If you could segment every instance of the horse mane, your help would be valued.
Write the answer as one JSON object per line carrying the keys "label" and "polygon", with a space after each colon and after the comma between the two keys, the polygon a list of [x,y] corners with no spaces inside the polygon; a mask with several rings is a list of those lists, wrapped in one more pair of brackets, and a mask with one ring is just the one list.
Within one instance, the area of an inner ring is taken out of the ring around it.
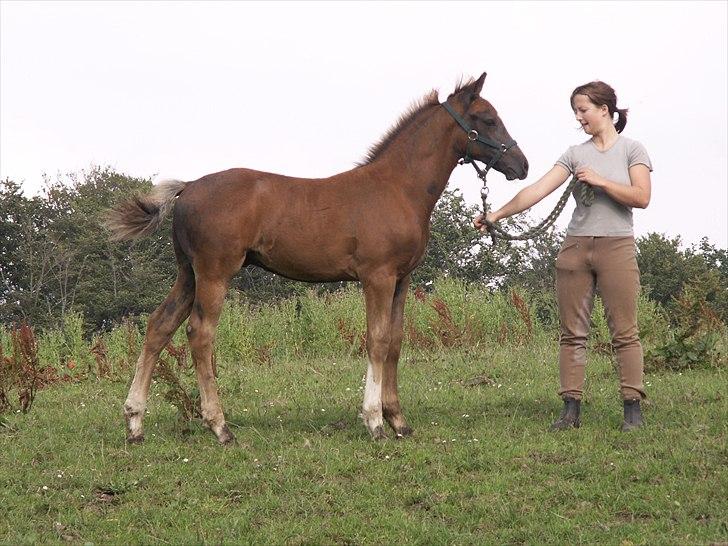
{"label": "horse mane", "polygon": [[432,90],[413,103],[386,132],[378,142],[371,146],[366,155],[356,166],[362,166],[370,164],[380,157],[380,156],[395,139],[404,131],[423,110],[431,106],[439,104],[438,93],[437,89]]}
{"label": "horse mane", "polygon": [[468,86],[472,84],[476,81],[475,78],[471,77],[466,80],[461,76],[461,77],[456,85],[454,91],[447,97],[450,98],[458,93],[463,89]]}

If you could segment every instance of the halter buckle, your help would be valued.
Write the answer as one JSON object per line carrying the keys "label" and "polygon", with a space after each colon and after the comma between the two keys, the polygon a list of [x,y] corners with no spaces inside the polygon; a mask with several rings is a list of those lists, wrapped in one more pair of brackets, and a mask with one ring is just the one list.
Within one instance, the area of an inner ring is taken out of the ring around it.
{"label": "halter buckle", "polygon": [[472,129],[467,133],[468,140],[473,141],[477,140],[479,134],[476,130]]}

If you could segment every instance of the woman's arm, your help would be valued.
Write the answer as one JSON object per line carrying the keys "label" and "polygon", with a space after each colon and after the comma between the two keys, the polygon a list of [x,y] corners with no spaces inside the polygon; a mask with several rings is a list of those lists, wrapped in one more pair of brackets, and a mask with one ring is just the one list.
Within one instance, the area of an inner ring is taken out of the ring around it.
{"label": "woman's arm", "polygon": [[563,167],[559,165],[556,165],[536,182],[526,187],[517,193],[513,198],[497,211],[489,213],[485,216],[481,214],[474,219],[473,223],[476,228],[482,231],[486,229],[486,221],[493,223],[523,211],[531,207],[540,201],[564,183],[569,176],[569,172]]}
{"label": "woman's arm", "polygon": [[588,167],[584,167],[577,169],[575,174],[578,179],[591,185],[602,189],[614,200],[626,206],[646,209],[650,201],[651,195],[651,180],[649,168],[643,164],[636,164],[629,168],[629,174],[631,185],[624,185],[613,182],[599,175]]}

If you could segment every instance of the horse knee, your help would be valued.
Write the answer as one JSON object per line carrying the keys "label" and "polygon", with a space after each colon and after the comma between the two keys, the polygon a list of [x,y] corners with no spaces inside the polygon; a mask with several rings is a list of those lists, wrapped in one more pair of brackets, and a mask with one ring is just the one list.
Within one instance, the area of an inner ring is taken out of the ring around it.
{"label": "horse knee", "polygon": [[393,338],[389,332],[373,332],[371,336],[368,337],[367,342],[367,347],[369,354],[376,358],[378,358],[382,360],[386,358]]}

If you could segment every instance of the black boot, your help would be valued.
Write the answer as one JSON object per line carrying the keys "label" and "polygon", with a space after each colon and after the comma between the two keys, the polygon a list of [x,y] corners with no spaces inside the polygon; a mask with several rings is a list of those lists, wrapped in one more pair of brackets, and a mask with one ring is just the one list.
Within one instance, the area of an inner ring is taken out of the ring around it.
{"label": "black boot", "polygon": [[554,431],[565,430],[571,428],[579,428],[580,424],[580,400],[567,397],[563,399],[564,405],[560,417],[551,426],[551,430]]}
{"label": "black boot", "polygon": [[624,421],[621,428],[622,432],[626,432],[638,429],[643,425],[640,403],[640,399],[624,400]]}

